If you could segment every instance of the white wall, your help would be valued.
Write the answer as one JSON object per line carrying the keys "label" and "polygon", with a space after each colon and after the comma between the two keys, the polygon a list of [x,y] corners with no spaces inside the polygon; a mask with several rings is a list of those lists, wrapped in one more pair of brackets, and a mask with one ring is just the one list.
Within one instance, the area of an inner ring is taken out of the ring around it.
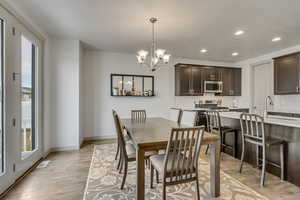
{"label": "white wall", "polygon": [[83,102],[82,104],[83,98],[83,90],[84,90],[82,81],[83,79],[83,56],[84,50],[82,42],[79,42],[79,145],[80,147],[83,142],[84,138],[83,133],[84,132],[83,127]]}
{"label": "white wall", "polygon": [[46,114],[48,119],[45,123],[49,133],[51,133],[51,145],[53,150],[75,149],[79,147],[79,78],[80,67],[79,50],[80,45],[78,40],[72,40],[51,38],[51,50],[50,55],[51,61],[51,65],[47,70],[46,79],[48,79],[48,85],[45,89],[44,93],[46,93],[47,99],[45,99],[45,104],[49,106]]}
{"label": "white wall", "polygon": [[[84,62],[82,78],[83,89],[82,94],[83,98],[82,105],[83,116],[82,118],[83,122],[84,137],[89,138],[102,138],[114,136],[115,131],[113,126],[112,109],[116,109],[121,117],[130,117],[130,110],[139,108],[146,109],[148,116],[156,116],[168,118],[169,116],[169,108],[174,105],[185,106],[193,106],[193,101],[204,97],[175,97],[174,86],[174,64],[179,63],[204,64],[218,66],[230,66],[233,64],[227,63],[222,63],[172,58],[172,62],[167,66],[163,67],[158,71],[153,73],[137,64],[135,55],[95,51],[85,51],[84,56]],[[148,97],[144,98],[138,97],[110,97],[110,73],[149,75],[155,75],[155,89],[156,97]],[[224,100],[225,101],[231,102],[233,98],[229,97]]]}
{"label": "white wall", "polygon": [[[243,82],[244,83],[243,90],[243,95],[240,100],[241,104],[245,105],[246,106],[251,106],[252,102],[251,103],[252,89],[252,70],[253,66],[263,63],[270,62],[270,67],[269,71],[272,75],[272,83],[273,83],[275,82],[273,80],[274,66],[272,58],[281,56],[300,51],[300,45],[299,45],[292,47],[261,56],[236,63],[236,65],[241,67],[243,68],[243,72],[245,79]],[[274,95],[274,91],[272,88],[272,90],[273,94],[272,97],[274,101],[274,105],[273,108],[275,111],[290,112],[300,113],[300,95]],[[274,85],[272,86],[273,89]]]}
{"label": "white wall", "polygon": [[52,138],[51,126],[51,124],[52,126],[50,113],[51,113],[51,61],[51,45],[49,39],[48,39],[44,42],[43,71],[43,122],[43,142],[44,156],[46,156],[50,151],[52,146],[51,141],[52,141],[51,136]]}

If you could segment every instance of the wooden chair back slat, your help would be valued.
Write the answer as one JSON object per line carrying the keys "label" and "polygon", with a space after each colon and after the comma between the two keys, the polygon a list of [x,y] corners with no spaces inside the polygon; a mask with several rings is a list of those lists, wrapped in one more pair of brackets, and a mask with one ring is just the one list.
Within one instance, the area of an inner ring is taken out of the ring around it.
{"label": "wooden chair back slat", "polygon": [[146,119],[146,110],[131,110],[131,119],[137,121],[145,121]]}
{"label": "wooden chair back slat", "polygon": [[[167,147],[165,160],[164,161],[164,174],[169,173],[169,182],[173,182],[178,183],[176,182],[185,181],[194,178],[196,170],[198,170],[198,161],[201,144],[204,132],[204,127],[179,128],[173,128],[171,132],[170,139]],[[167,164],[171,164],[169,171]]]}

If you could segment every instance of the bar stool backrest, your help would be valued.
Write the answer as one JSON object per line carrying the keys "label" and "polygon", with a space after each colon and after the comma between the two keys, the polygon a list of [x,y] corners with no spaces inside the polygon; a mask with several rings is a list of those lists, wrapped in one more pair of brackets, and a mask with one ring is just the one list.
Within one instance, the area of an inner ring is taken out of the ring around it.
{"label": "bar stool backrest", "polygon": [[118,144],[119,144],[120,152],[121,153],[123,158],[127,159],[128,157],[127,158],[126,144],[123,132],[123,129],[121,121],[116,111],[114,110],[113,109],[113,114],[114,122],[117,134]]}
{"label": "bar stool backrest", "polygon": [[164,175],[168,174],[169,179],[169,183],[175,183],[175,184],[183,182],[193,178],[197,175],[195,174],[198,170],[198,161],[201,144],[204,132],[204,126],[197,126],[199,127],[181,128],[174,128],[172,129],[169,141],[166,152],[164,163]]}
{"label": "bar stool backrest", "polygon": [[220,116],[218,111],[206,111],[205,114],[206,114],[207,126],[207,130],[210,132],[214,129],[220,130],[221,128],[221,123]]}
{"label": "bar stool backrest", "polygon": [[264,143],[265,139],[265,132],[264,121],[263,117],[260,116],[255,114],[242,113],[240,116],[240,121],[242,133],[243,137],[249,142],[257,144],[261,144]]}
{"label": "bar stool backrest", "polygon": [[146,120],[146,110],[131,110],[131,119],[134,120],[138,121],[142,121]]}

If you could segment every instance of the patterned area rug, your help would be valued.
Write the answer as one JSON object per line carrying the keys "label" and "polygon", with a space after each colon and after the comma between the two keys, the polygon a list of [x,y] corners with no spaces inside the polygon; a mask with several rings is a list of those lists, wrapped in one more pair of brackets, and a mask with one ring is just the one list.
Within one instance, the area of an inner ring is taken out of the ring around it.
{"label": "patterned area rug", "polygon": [[[107,144],[105,145],[95,145],[94,152],[89,173],[85,192],[84,196],[84,200],[135,200],[135,188],[136,183],[135,162],[129,163],[129,170],[124,190],[119,190],[122,178],[116,169],[116,161],[114,160],[116,145],[114,144]],[[225,173],[221,170],[221,196],[217,199],[222,200],[267,200],[267,198],[261,195]],[[167,200],[192,200],[196,199],[196,183],[190,183],[167,187]],[[199,160],[199,177],[201,197],[202,200],[207,200],[216,199],[210,196],[209,187],[210,180],[209,169],[209,164],[203,160]],[[156,181],[154,181],[154,189],[150,189],[149,179],[149,170],[146,170],[146,199],[155,200],[161,200],[162,189],[161,184],[156,185]]]}

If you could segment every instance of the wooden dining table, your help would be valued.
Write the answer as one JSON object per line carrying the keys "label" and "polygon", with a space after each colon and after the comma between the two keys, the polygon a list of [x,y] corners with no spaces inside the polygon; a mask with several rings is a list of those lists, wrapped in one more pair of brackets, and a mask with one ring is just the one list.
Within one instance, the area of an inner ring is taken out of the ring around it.
{"label": "wooden dining table", "polygon": [[[172,121],[162,118],[148,118],[145,120],[140,120],[122,119],[123,124],[129,136],[136,148],[136,172],[137,176],[136,183],[136,200],[145,200],[145,165],[144,158],[145,152],[150,151],[157,150],[166,149],[170,136],[172,128],[177,128],[181,127],[185,128],[189,126],[180,125],[176,122]],[[220,140],[219,136],[209,133],[205,132],[203,137],[202,144],[205,145],[210,145],[210,191],[212,197],[216,197],[220,196]]]}

